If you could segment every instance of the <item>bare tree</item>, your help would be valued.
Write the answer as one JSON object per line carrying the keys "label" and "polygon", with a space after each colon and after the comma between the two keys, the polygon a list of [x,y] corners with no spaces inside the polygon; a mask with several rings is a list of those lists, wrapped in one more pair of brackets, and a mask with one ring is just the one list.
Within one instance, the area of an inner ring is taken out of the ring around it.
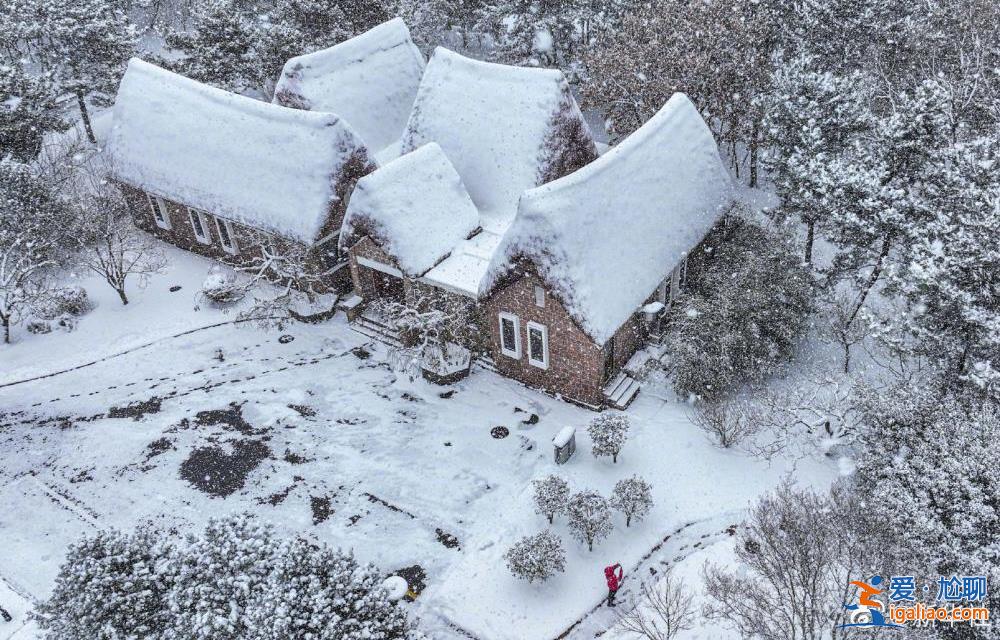
{"label": "bare tree", "polygon": [[123,305],[130,304],[126,292],[126,284],[130,278],[138,279],[140,286],[144,286],[152,274],[159,273],[167,263],[164,252],[158,247],[153,239],[136,227],[127,202],[121,190],[102,175],[92,171],[86,173],[76,195],[80,213],[78,232],[73,236],[80,252],[78,259],[83,266],[100,276],[116,291]]}
{"label": "bare tree", "polygon": [[629,608],[618,612],[619,624],[621,628],[647,640],[671,640],[679,633],[693,628],[697,613],[693,596],[687,588],[682,580],[676,578],[670,569],[655,582],[650,581],[642,583],[639,596],[634,599]]}
{"label": "bare tree", "polygon": [[850,373],[851,351],[852,347],[864,341],[869,334],[869,328],[864,314],[854,314],[855,301],[842,293],[837,293],[824,305],[825,321],[822,334],[825,339],[840,346],[843,353],[843,373]]}
{"label": "bare tree", "polygon": [[844,632],[836,627],[845,621],[843,604],[850,599],[850,581],[873,575],[881,559],[872,555],[879,553],[878,545],[871,544],[869,526],[873,523],[855,495],[839,485],[828,495],[821,495],[784,485],[765,497],[751,511],[745,525],[736,538],[736,554],[740,567],[707,564],[704,571],[705,586],[708,599],[703,611],[709,619],[727,622],[738,631],[740,637],[767,640],[817,640],[838,637]]}
{"label": "bare tree", "polygon": [[724,399],[712,402],[704,402],[697,404],[691,413],[691,420],[716,441],[718,445],[724,448],[731,448],[742,443],[760,431],[749,401],[741,398],[734,399]]}

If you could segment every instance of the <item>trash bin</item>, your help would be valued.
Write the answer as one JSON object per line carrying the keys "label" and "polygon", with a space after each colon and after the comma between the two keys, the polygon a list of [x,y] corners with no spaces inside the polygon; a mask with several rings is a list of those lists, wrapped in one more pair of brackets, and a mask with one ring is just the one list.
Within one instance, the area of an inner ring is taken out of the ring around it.
{"label": "trash bin", "polygon": [[575,452],[576,448],[575,439],[575,428],[570,426],[566,426],[558,432],[552,441],[554,448],[554,459],[557,464],[563,464],[569,460]]}

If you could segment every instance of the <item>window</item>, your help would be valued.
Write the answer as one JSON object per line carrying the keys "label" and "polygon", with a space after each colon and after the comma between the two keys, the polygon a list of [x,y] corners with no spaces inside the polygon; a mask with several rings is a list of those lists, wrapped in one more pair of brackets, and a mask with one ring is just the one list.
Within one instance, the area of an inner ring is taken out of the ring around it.
{"label": "window", "polygon": [[156,225],[168,231],[171,227],[169,213],[165,201],[160,197],[147,194],[147,199],[152,212]]}
{"label": "window", "polygon": [[547,370],[549,361],[547,333],[547,328],[543,325],[532,322],[527,322],[528,349],[528,359],[530,365]]}
{"label": "window", "polygon": [[520,348],[519,321],[518,317],[507,313],[499,313],[499,319],[500,337],[502,354],[515,359],[520,359]]}
{"label": "window", "polygon": [[545,308],[545,291],[543,287],[539,286],[534,286],[535,305],[540,308]]}
{"label": "window", "polygon": [[225,251],[236,256],[239,252],[230,223],[222,218],[215,217],[215,221],[218,234],[221,243]]}
{"label": "window", "polygon": [[193,209],[188,209],[193,230],[198,241],[204,244],[211,244],[211,239],[208,234],[208,228],[203,214]]}

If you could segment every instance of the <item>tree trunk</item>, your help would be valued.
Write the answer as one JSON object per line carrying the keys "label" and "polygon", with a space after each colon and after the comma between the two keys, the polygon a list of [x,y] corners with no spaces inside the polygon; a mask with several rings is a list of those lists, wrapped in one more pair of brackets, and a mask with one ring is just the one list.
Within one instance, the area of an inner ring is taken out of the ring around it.
{"label": "tree trunk", "polygon": [[591,553],[593,550],[593,539],[589,539],[588,542],[588,549]]}
{"label": "tree trunk", "polygon": [[553,524],[554,520],[554,513],[550,513],[548,516],[549,523],[552,524]]}
{"label": "tree trunk", "polygon": [[2,323],[4,330],[4,344],[10,344],[10,316],[2,316]]}
{"label": "tree trunk", "polygon": [[847,374],[849,373],[850,359],[850,345],[846,343],[843,344],[844,350],[844,358],[843,373]]}
{"label": "tree trunk", "polygon": [[759,126],[756,121],[752,126],[751,137],[749,143],[749,187],[756,188],[758,181],[758,132]]}
{"label": "tree trunk", "polygon": [[632,514],[628,514],[627,516],[626,514],[626,526],[627,528],[630,527],[631,515]]}
{"label": "tree trunk", "polygon": [[879,278],[884,265],[885,259],[890,251],[892,238],[891,234],[887,234],[884,238],[881,250],[867,282],[862,289],[859,299],[852,313],[845,326],[850,326],[860,311],[868,295]]}
{"label": "tree trunk", "polygon": [[805,263],[811,265],[812,263],[812,257],[815,235],[815,221],[809,221],[807,224],[807,236],[805,250]]}
{"label": "tree trunk", "polygon": [[88,139],[91,143],[96,144],[97,140],[93,130],[87,107],[85,101],[85,97],[83,89],[77,89],[76,93],[78,105],[80,110],[82,119]]}
{"label": "tree trunk", "polygon": [[121,301],[123,305],[128,305],[129,301],[126,295],[125,291],[124,286],[116,287],[116,291],[120,297]]}
{"label": "tree trunk", "polygon": [[617,453],[613,453],[613,463],[615,463],[616,465],[617,459]]}

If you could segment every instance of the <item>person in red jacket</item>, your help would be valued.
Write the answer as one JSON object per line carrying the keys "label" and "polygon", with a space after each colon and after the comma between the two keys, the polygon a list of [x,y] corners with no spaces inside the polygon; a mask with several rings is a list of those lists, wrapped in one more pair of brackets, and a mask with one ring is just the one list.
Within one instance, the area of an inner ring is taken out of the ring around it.
{"label": "person in red jacket", "polygon": [[609,590],[607,598],[607,604],[610,608],[615,606],[615,597],[623,579],[623,570],[620,564],[616,564],[606,567],[604,571],[607,585]]}

